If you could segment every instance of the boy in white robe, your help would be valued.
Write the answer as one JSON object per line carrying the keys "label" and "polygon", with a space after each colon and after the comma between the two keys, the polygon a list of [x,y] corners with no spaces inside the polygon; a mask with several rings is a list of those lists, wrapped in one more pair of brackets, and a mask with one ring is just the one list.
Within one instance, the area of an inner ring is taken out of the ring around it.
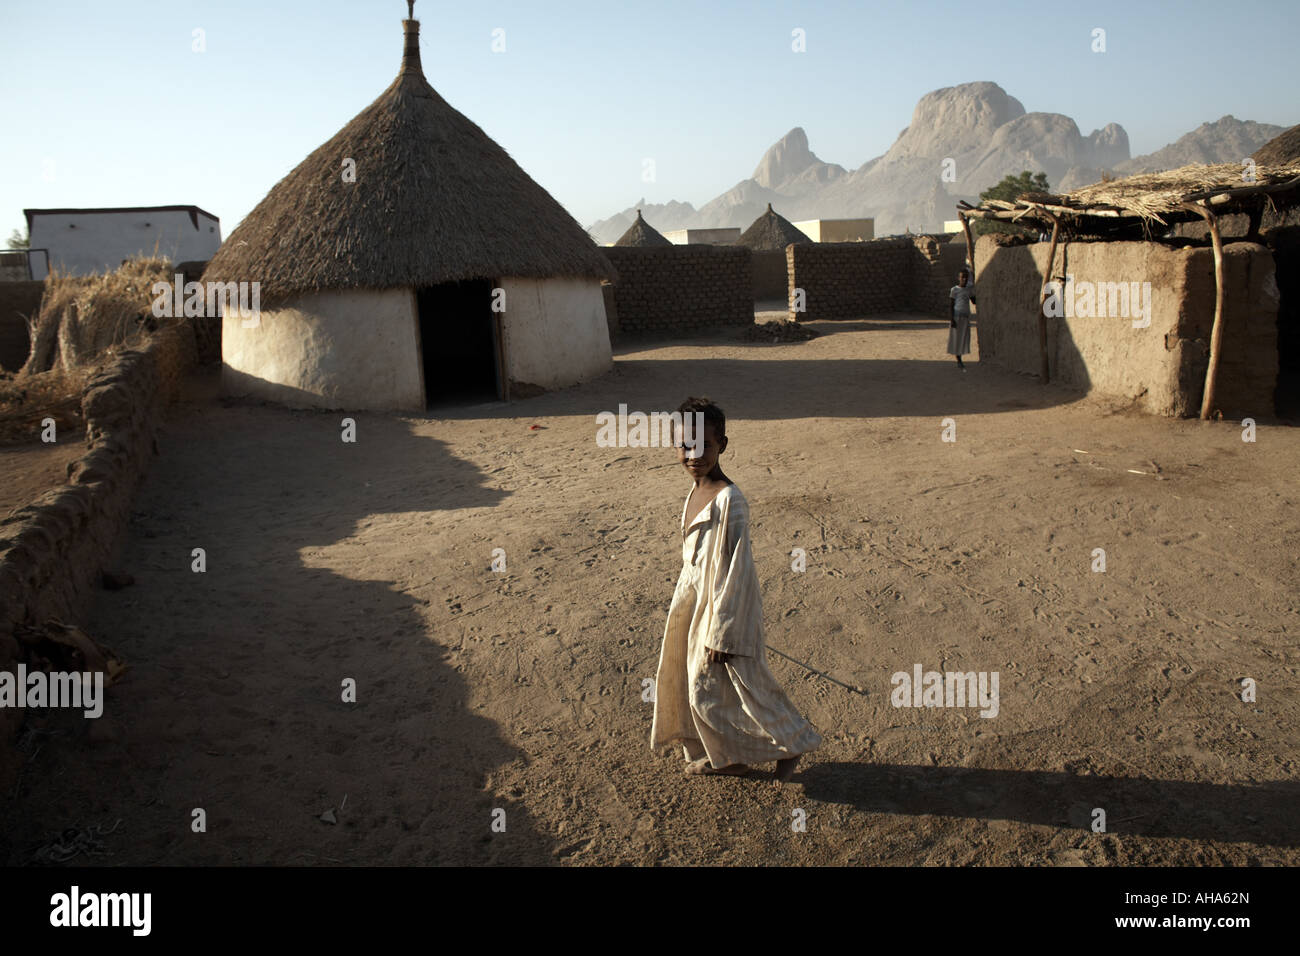
{"label": "boy in white robe", "polygon": [[690,398],[680,407],[684,420],[699,411],[704,417],[704,440],[689,448],[678,438],[677,455],[695,483],[683,509],[682,568],[669,611],[656,682],[651,748],[682,743],[688,764],[686,773],[744,775],[751,764],[777,761],[777,783],[789,780],[801,755],[819,747],[822,739],[788,699],[766,665],[759,582],[750,551],[748,505],[737,487],[721,471],[717,458],[727,447],[723,411],[707,399]]}

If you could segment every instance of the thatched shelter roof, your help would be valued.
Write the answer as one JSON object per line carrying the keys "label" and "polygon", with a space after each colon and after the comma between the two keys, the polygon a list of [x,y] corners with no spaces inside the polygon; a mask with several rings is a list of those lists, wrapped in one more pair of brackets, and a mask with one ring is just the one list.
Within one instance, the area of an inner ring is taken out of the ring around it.
{"label": "thatched shelter roof", "polygon": [[1280,165],[1300,162],[1300,124],[1286,130],[1257,150],[1253,157],[1257,164]]}
{"label": "thatched shelter roof", "polygon": [[769,202],[766,212],[759,216],[740,237],[735,244],[745,246],[755,251],[782,251],[791,243],[807,243],[813,241],[789,221],[775,212]]}
{"label": "thatched shelter roof", "polygon": [[1257,162],[1252,182],[1246,179],[1248,171],[1239,163],[1188,166],[1166,172],[1143,174],[1094,184],[1066,194],[1025,193],[1013,201],[985,200],[977,206],[962,202],[957,209],[963,218],[983,218],[1022,223],[1035,229],[1049,228],[1057,221],[1064,232],[1120,236],[1152,232],[1153,228],[1202,218],[1204,210],[1219,215],[1234,212],[1256,212],[1268,204],[1283,208],[1300,203],[1300,161],[1273,165]]}
{"label": "thatched shelter roof", "polygon": [[642,247],[671,246],[673,243],[652,227],[643,218],[639,208],[635,221],[613,245],[620,247]]}
{"label": "thatched shelter roof", "polygon": [[[482,129],[448,104],[426,81],[420,63],[417,20],[404,20],[404,48],[399,76],[377,99],[282,179],[227,238],[204,273],[208,281],[260,281],[263,298],[328,289],[420,287],[473,278],[612,278],[615,272],[585,230]],[[355,181],[345,181],[345,160],[355,161]]]}

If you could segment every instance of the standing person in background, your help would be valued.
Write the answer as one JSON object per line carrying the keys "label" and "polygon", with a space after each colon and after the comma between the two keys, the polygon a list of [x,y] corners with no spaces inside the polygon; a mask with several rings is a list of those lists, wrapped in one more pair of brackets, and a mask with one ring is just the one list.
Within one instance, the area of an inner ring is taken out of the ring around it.
{"label": "standing person in background", "polygon": [[965,367],[961,356],[970,352],[970,324],[971,314],[970,305],[976,303],[974,284],[970,282],[970,272],[963,268],[958,275],[958,284],[950,289],[950,331],[947,350],[949,354],[955,355],[958,366],[964,373]]}

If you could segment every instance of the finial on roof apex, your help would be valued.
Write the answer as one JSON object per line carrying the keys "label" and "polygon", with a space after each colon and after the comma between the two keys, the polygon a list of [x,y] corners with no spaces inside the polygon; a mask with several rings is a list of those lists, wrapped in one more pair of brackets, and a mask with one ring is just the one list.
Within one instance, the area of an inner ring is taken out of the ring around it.
{"label": "finial on roof apex", "polygon": [[408,8],[408,19],[414,19],[413,8],[415,0],[407,0]]}
{"label": "finial on roof apex", "polygon": [[767,205],[767,210],[768,212],[772,212],[772,205],[770,201]]}

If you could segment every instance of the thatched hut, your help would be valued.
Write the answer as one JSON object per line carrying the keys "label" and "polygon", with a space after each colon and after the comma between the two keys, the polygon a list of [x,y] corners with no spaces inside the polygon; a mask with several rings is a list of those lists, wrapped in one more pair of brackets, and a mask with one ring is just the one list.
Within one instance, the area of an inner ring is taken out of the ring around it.
{"label": "thatched hut", "polygon": [[751,249],[751,259],[753,296],[756,302],[786,299],[788,292],[788,268],[786,247],[792,244],[812,242],[810,238],[772,208],[770,202],[766,210],[736,239],[736,244]]}
{"label": "thatched hut", "polygon": [[[1295,389],[1286,380],[1300,370],[1300,338],[1294,337],[1298,290],[1283,284],[1282,277],[1296,271],[1296,244],[1285,241],[1291,216],[1300,205],[1300,162],[1293,160],[1274,165],[1255,160],[1254,164],[1197,165],[1098,183],[1061,196],[1029,192],[1012,201],[990,200],[957,208],[971,250],[971,218],[1020,223],[1051,234],[1050,244],[1016,245],[1016,239],[982,237],[972,256],[980,295],[979,354],[1027,371],[1036,366],[1043,382],[1053,379],[1129,396],[1150,410],[1177,415],[1290,415],[1298,411],[1285,396]],[[1193,223],[1202,224],[1202,237],[1177,233]],[[1131,323],[1093,320],[1133,318]],[[1241,229],[1223,228],[1235,218]]]}
{"label": "thatched hut", "polygon": [[742,234],[736,244],[746,246],[756,252],[762,251],[766,252],[777,251],[784,253],[785,248],[792,243],[806,243],[812,240],[781,215],[775,212],[769,202],[765,212],[756,219]]}
{"label": "thatched hut", "polygon": [[260,282],[261,308],[258,320],[227,312],[222,327],[223,387],[228,394],[250,395],[298,406],[420,410],[430,401],[501,397],[568,385],[601,374],[613,366],[600,280],[614,277],[612,267],[579,224],[474,123],[449,105],[427,82],[421,69],[417,20],[403,20],[404,44],[399,76],[377,99],[280,181],[228,238],[203,274],[208,283]]}
{"label": "thatched hut", "polygon": [[613,245],[620,247],[657,247],[672,246],[671,242],[644,220],[640,209],[638,209],[635,221]]}

